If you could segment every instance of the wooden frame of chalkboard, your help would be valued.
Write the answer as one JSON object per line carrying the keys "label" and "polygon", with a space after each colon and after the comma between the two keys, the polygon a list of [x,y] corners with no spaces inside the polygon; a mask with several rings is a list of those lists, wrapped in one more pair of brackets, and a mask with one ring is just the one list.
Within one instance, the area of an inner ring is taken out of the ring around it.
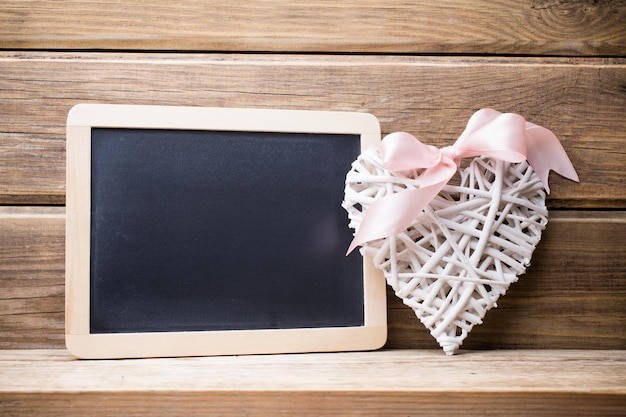
{"label": "wooden frame of chalkboard", "polygon": [[78,358],[120,358],[372,350],[382,347],[387,338],[385,280],[369,259],[358,254],[344,255],[351,237],[341,205],[345,174],[358,153],[381,140],[377,118],[366,113],[98,104],[79,104],[69,112],[67,126],[66,269],[66,347]]}

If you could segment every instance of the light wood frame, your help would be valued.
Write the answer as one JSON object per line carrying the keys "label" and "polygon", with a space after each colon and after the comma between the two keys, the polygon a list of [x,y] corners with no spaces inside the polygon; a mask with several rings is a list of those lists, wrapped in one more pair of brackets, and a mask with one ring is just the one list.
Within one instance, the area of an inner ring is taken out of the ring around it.
{"label": "light wood frame", "polygon": [[344,327],[256,330],[91,334],[90,329],[90,214],[91,182],[91,128],[133,128],[310,133],[345,134],[358,134],[361,138],[361,150],[380,142],[380,129],[378,121],[373,115],[362,113],[256,109],[240,109],[99,104],[80,104],[71,109],[67,122],[66,273],[66,346],[71,353],[80,358],[112,358],[189,356],[370,350],[381,348],[387,338],[386,293],[384,278],[368,259],[364,258],[364,326]]}

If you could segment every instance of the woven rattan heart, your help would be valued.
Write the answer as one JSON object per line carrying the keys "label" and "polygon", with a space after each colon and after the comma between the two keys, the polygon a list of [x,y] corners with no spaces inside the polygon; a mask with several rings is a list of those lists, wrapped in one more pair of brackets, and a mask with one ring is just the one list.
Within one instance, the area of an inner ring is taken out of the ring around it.
{"label": "woven rattan heart", "polygon": [[[410,307],[447,354],[454,354],[474,326],[481,323],[486,313],[526,269],[547,221],[544,190],[541,182],[527,162],[513,163],[478,157],[459,170],[458,185],[446,185],[440,193],[404,232],[394,236],[369,242],[361,248],[363,254],[372,256],[375,265],[383,271],[388,283],[403,302]],[[347,210],[351,228],[358,230],[364,214],[372,203],[383,196],[420,186],[419,172],[400,176],[383,168],[378,148],[370,148],[356,160],[346,178],[345,200],[343,206]]]}

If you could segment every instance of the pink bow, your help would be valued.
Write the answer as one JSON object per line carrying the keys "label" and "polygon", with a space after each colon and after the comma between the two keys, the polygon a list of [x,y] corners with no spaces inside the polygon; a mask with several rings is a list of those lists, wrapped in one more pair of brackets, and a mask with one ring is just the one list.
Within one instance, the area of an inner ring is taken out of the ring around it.
{"label": "pink bow", "polygon": [[392,133],[384,138],[380,146],[384,169],[399,172],[417,169],[424,169],[420,176],[420,188],[410,189],[383,197],[370,205],[350,246],[347,253],[363,243],[397,234],[409,227],[416,217],[442,189],[457,171],[461,159],[467,157],[485,156],[513,163],[518,163],[527,160],[541,181],[545,189],[549,193],[548,179],[549,171],[552,170],[569,179],[578,182],[579,178],[557,137],[550,130],[526,121],[522,116],[511,113],[504,114],[492,109],[480,109],[469,120],[465,130],[453,145],[441,149],[421,143],[412,135],[402,132]]}

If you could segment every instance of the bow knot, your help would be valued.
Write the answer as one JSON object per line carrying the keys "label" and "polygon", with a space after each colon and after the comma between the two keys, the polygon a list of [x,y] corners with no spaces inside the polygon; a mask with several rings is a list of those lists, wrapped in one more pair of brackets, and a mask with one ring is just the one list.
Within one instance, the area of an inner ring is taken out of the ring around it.
{"label": "bow knot", "polygon": [[408,133],[398,132],[387,135],[381,143],[380,149],[384,168],[400,175],[404,172],[423,169],[419,176],[420,188],[410,189],[383,197],[372,204],[368,209],[348,250],[348,254],[357,246],[372,240],[388,237],[399,233],[409,227],[415,218],[442,189],[457,171],[461,158],[483,156],[518,164],[526,159],[541,181],[545,189],[549,194],[548,173],[552,170],[569,179],[578,182],[578,176],[557,137],[550,130],[526,121],[522,116],[510,113],[503,113],[490,109],[481,109],[472,115],[464,131],[453,145],[439,149],[434,146],[424,144]]}
{"label": "bow knot", "polygon": [[460,158],[460,153],[453,147],[455,146],[447,146],[443,148],[442,147],[441,152],[442,158],[447,158],[453,161],[458,164],[458,162],[457,162]]}

